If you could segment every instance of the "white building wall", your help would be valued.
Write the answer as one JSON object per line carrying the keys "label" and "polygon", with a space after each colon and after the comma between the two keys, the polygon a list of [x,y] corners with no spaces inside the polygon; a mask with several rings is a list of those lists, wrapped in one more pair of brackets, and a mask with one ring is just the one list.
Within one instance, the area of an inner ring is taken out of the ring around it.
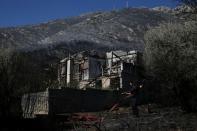
{"label": "white building wall", "polygon": [[70,59],[68,60],[67,61],[67,78],[66,76],[67,80],[66,81],[68,85],[71,81],[71,59]]}

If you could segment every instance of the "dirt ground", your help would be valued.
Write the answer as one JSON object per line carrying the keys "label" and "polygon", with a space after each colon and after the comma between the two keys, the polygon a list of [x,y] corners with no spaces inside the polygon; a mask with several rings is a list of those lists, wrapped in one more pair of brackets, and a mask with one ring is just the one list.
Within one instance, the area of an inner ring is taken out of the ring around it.
{"label": "dirt ground", "polygon": [[140,115],[139,117],[135,117],[132,113],[131,109],[129,107],[123,108],[119,108],[118,110],[111,112],[107,111],[94,113],[92,113],[100,118],[101,118],[99,122],[90,121],[86,122],[74,123],[74,129],[71,130],[77,131],[81,131],[85,130],[90,131],[197,131],[197,113],[186,113],[182,111],[180,107],[166,107],[164,108],[157,105],[152,104],[149,109],[150,109],[148,113],[148,105],[144,105],[139,107]]}

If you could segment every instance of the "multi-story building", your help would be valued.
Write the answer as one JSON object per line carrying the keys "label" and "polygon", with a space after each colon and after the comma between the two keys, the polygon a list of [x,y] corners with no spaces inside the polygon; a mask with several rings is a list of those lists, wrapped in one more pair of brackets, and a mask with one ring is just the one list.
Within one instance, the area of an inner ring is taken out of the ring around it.
{"label": "multi-story building", "polygon": [[90,87],[102,89],[116,89],[127,88],[130,80],[135,80],[138,76],[136,67],[139,65],[140,55],[137,51],[130,51],[128,52],[119,50],[117,51],[113,51],[105,53],[107,54],[100,53],[93,51],[86,51],[75,54],[64,59],[60,61],[59,75],[58,79],[62,87],[71,87],[75,88],[84,89],[87,87]]}
{"label": "multi-story building", "polygon": [[31,93],[23,95],[21,103],[24,118],[33,118],[41,116],[47,116],[67,113],[80,112],[91,112],[100,111],[106,109],[110,109],[112,105],[118,101],[120,96],[119,93],[120,93],[129,87],[129,83],[131,80],[134,81],[139,79],[138,74],[138,70],[137,68],[140,63],[140,54],[135,51],[124,52],[126,51],[115,51],[107,52],[106,54],[98,53],[94,51],[85,51],[73,55],[66,58],[60,61],[58,73],[59,73],[58,78],[61,89],[48,89],[43,92]]}
{"label": "multi-story building", "polygon": [[131,81],[137,81],[137,79],[139,79],[138,69],[136,68],[140,65],[141,59],[141,55],[139,52],[135,51],[130,51],[128,52],[119,50],[117,51],[106,52],[106,67],[103,73],[102,74],[102,88],[105,89],[117,89],[117,90],[121,89],[125,89],[129,87],[130,80]]}
{"label": "multi-story building", "polygon": [[104,55],[100,53],[100,54],[94,51],[83,51],[85,52],[81,52],[68,57],[60,61],[60,65],[58,78],[61,86],[78,88],[83,89],[88,86],[95,86],[96,79],[102,75],[102,68],[105,64],[105,57]]}

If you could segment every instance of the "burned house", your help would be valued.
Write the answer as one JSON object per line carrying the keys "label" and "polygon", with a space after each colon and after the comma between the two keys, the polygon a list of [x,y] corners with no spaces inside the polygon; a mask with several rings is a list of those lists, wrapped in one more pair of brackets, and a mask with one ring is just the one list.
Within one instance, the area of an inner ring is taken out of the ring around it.
{"label": "burned house", "polygon": [[137,66],[139,65],[140,61],[140,54],[136,51],[129,51],[129,52],[118,50],[119,51],[114,51],[108,52],[105,54],[100,53],[93,51],[90,52],[86,51],[75,54],[64,59],[60,61],[60,65],[58,78],[59,82],[62,87],[71,87],[75,88],[84,89],[87,87],[97,88],[102,89],[114,89],[118,90],[120,89],[127,88],[130,80],[134,80],[138,78]]}
{"label": "burned house", "polygon": [[96,51],[83,51],[85,52],[81,52],[68,57],[60,61],[60,67],[58,71],[58,80],[60,84],[60,86],[65,87],[71,87],[76,88],[83,89],[86,87],[92,87],[96,88],[96,85],[99,85],[98,76],[99,78],[102,74],[102,68],[105,64],[105,57],[103,54],[95,52]]}
{"label": "burned house", "polygon": [[55,89],[48,89],[44,92],[32,93],[23,95],[21,104],[23,112],[23,116],[27,118],[32,118],[45,115],[47,116],[52,115],[69,113],[78,112],[86,112],[99,111],[111,108],[119,99],[120,95],[119,96],[120,91],[118,90],[123,90],[129,88],[129,83],[132,79],[134,81],[139,79],[138,70],[138,66],[141,62],[141,55],[136,51],[129,51],[129,52],[118,50],[120,51],[114,51],[108,52],[104,54],[93,51],[86,51],[71,55],[64,59],[60,61],[58,72],[58,76],[59,86]]}
{"label": "burned house", "polygon": [[117,89],[115,90],[123,89],[127,89],[129,86],[129,82],[131,81],[135,81],[140,78],[139,77],[138,68],[136,68],[140,65],[141,61],[141,55],[139,52],[135,51],[130,51],[128,52],[119,50],[117,51],[106,52],[106,68],[102,71],[104,71],[102,74],[102,88],[105,89]]}

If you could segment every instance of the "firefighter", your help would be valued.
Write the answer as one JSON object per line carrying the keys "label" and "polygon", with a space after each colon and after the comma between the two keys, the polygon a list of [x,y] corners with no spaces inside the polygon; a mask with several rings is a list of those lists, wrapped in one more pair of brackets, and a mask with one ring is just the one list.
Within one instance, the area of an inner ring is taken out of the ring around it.
{"label": "firefighter", "polygon": [[138,103],[139,99],[139,89],[143,87],[143,84],[141,84],[138,86],[134,85],[134,84],[132,81],[129,83],[130,87],[129,91],[125,93],[127,96],[128,97],[130,97],[131,101],[131,106],[133,113],[136,117],[139,117],[139,112],[138,105],[139,101]]}

